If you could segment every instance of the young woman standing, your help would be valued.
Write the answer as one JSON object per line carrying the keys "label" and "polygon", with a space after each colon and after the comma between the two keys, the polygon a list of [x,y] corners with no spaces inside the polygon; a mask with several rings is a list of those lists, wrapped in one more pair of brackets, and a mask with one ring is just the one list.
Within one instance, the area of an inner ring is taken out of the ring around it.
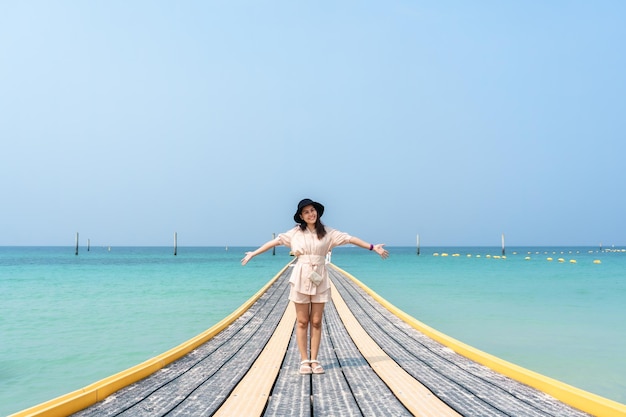
{"label": "young woman standing", "polygon": [[[383,244],[370,244],[361,239],[325,226],[320,219],[324,212],[324,205],[309,199],[303,199],[298,204],[294,219],[298,225],[264,244],[254,251],[246,253],[241,262],[244,266],[254,257],[276,246],[283,245],[289,247],[297,259],[290,278],[290,292],[289,299],[295,304],[297,321],[296,336],[301,359],[300,374],[319,374],[325,372],[318,360],[318,355],[322,331],[322,319],[325,303],[331,300],[330,287],[325,259],[331,249],[340,245],[351,244],[376,252],[385,260],[389,255]],[[307,336],[310,326],[310,360],[307,351]]]}

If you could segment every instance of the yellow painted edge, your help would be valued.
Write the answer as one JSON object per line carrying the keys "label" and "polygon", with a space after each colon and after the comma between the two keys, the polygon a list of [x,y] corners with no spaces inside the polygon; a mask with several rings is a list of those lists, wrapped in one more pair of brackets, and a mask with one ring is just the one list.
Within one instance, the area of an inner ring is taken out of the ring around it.
{"label": "yellow painted edge", "polygon": [[330,265],[334,268],[343,273],[388,310],[414,328],[431,338],[448,347],[457,353],[513,379],[540,390],[569,405],[593,415],[612,417],[613,416],[626,416],[626,405],[583,390],[506,361],[457,340],[419,321],[396,307],[380,296],[352,275],[333,264]]}
{"label": "yellow painted edge", "polygon": [[244,313],[267,291],[289,266],[293,260],[284,267],[264,286],[255,294],[231,314],[204,332],[161,354],[133,367],[103,379],[80,389],[10,415],[9,417],[23,417],[28,416],[49,417],[68,416],[101,401],[111,394],[152,374],[192,351],[212,338],[231,324]]}

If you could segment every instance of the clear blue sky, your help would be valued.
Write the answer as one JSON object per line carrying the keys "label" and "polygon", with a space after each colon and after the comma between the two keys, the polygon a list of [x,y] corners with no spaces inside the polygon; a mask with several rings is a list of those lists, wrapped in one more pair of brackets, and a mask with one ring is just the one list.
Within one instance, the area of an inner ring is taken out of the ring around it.
{"label": "clear blue sky", "polygon": [[73,245],[76,231],[93,245],[171,245],[176,231],[181,245],[258,245],[290,227],[297,202],[306,196],[326,204],[325,224],[368,240],[393,245],[414,245],[418,233],[423,245],[499,245],[502,232],[510,245],[626,245],[626,202],[624,166],[626,155],[626,1],[332,1],[310,2],[278,1],[22,1],[0,3],[0,190],[1,194],[0,245]]}

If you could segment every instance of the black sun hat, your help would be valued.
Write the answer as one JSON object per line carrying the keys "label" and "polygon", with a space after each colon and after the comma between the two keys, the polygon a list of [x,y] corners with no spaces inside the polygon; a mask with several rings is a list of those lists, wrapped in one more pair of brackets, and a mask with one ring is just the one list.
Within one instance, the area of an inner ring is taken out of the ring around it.
{"label": "black sun hat", "polygon": [[303,223],[303,221],[300,217],[301,212],[303,208],[309,205],[313,205],[318,213],[318,220],[323,215],[324,211],[324,206],[319,203],[307,198],[302,200],[298,204],[297,210],[294,215],[294,219],[296,223]]}

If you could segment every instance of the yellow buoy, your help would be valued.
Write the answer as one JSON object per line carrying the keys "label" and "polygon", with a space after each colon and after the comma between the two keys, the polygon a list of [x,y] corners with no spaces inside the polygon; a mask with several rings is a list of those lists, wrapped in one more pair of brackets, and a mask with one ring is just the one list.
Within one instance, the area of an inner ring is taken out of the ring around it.
{"label": "yellow buoy", "polygon": [[574,259],[572,259],[568,262],[572,263],[576,263],[578,262]]}
{"label": "yellow buoy", "polygon": [[439,256],[439,253],[433,253],[433,256]]}
{"label": "yellow buoy", "polygon": [[530,256],[527,256],[523,259],[528,260],[532,259],[531,258]]}
{"label": "yellow buoy", "polygon": [[552,257],[548,257],[547,260],[548,261],[553,261],[553,258]]}
{"label": "yellow buoy", "polygon": [[558,262],[562,262],[561,263],[566,261],[563,259],[565,258],[558,258]]}
{"label": "yellow buoy", "polygon": [[448,255],[448,253],[442,253],[441,256],[443,257],[447,257]]}
{"label": "yellow buoy", "polygon": [[592,262],[595,264],[599,264],[602,262],[598,259],[597,259]]}

